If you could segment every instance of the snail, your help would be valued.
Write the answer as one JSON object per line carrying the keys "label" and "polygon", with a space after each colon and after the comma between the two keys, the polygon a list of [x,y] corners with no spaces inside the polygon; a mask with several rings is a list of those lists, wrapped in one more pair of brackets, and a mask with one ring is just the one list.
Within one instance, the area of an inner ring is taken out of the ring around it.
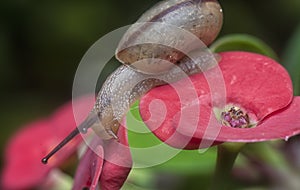
{"label": "snail", "polygon": [[[46,156],[41,160],[45,165],[50,157],[54,154],[73,138],[80,133],[86,133],[89,128],[93,129],[95,133],[103,139],[118,139],[117,134],[119,126],[119,122],[126,113],[131,105],[143,95],[151,89],[157,86],[176,81],[182,78],[208,69],[214,65],[211,60],[215,60],[211,53],[206,52],[204,47],[212,43],[217,36],[222,26],[223,18],[222,10],[217,0],[164,0],[152,7],[141,16],[134,25],[127,30],[120,42],[115,54],[116,58],[123,64],[112,73],[105,81],[97,96],[94,107],[86,119]],[[202,46],[196,45],[194,37],[203,42]],[[186,31],[191,35],[184,35]],[[181,29],[184,32],[177,32]],[[187,56],[184,52],[189,52]]]}

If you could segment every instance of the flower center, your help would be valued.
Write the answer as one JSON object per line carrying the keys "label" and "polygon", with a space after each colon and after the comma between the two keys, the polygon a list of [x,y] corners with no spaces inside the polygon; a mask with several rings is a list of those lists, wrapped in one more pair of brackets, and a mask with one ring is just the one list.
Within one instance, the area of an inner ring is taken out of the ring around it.
{"label": "flower center", "polygon": [[222,112],[221,115],[221,121],[223,125],[235,128],[248,128],[250,127],[249,123],[249,117],[246,112],[245,114],[239,107],[233,106],[228,109]]}

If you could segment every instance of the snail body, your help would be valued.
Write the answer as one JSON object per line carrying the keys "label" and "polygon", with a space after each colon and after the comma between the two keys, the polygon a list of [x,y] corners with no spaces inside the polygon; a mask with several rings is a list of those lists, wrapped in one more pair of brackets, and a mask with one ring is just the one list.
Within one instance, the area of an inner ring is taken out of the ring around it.
{"label": "snail body", "polygon": [[[138,20],[124,35],[116,51],[116,57],[123,65],[116,69],[106,80],[98,94],[95,105],[88,117],[41,161],[46,164],[49,158],[75,136],[81,133],[86,133],[88,128],[92,128],[97,135],[104,139],[117,138],[116,134],[119,127],[119,122],[129,109],[130,105],[138,99],[144,94],[154,87],[179,80],[185,77],[208,69],[216,64],[214,56],[206,50],[206,46],[210,44],[217,36],[221,28],[222,24],[223,16],[221,8],[217,0],[164,0],[145,12]],[[203,43],[194,43],[201,41]]]}
{"label": "snail body", "polygon": [[217,64],[215,55],[212,54],[207,51],[199,50],[190,54],[193,59],[186,57],[177,62],[177,66],[171,67],[169,72],[157,75],[151,74],[153,75],[146,74],[133,69],[125,65],[123,65],[116,69],[106,80],[98,94],[94,108],[91,114],[99,119],[92,128],[96,133],[99,136],[104,139],[111,138],[117,138],[115,135],[119,127],[119,123],[126,113],[131,105],[143,95],[153,88],[163,84],[175,82],[187,76],[209,69]]}

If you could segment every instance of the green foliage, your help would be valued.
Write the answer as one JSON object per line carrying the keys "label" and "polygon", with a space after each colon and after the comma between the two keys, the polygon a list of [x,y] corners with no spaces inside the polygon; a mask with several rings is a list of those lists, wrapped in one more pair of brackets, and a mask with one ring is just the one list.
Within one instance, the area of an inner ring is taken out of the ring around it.
{"label": "green foliage", "polygon": [[276,60],[278,60],[278,58],[272,48],[268,46],[268,45],[258,38],[250,35],[244,34],[229,34],[231,35],[227,35],[220,38],[211,45],[210,49],[214,52],[236,51],[247,51],[261,54],[272,58]]}
{"label": "green foliage", "polygon": [[300,25],[299,25],[293,36],[291,38],[286,48],[282,57],[283,64],[287,69],[292,78],[294,89],[294,95],[300,95]]}

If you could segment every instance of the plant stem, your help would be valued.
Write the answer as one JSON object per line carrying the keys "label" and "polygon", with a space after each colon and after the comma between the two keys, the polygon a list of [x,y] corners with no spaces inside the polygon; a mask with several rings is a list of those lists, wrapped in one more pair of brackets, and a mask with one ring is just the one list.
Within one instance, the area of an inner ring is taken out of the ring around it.
{"label": "plant stem", "polygon": [[225,143],[218,146],[217,158],[216,167],[211,186],[210,190],[221,190],[219,189],[225,190],[229,188],[228,186],[229,186],[231,178],[231,171],[234,163],[241,149],[245,144],[243,143]]}

